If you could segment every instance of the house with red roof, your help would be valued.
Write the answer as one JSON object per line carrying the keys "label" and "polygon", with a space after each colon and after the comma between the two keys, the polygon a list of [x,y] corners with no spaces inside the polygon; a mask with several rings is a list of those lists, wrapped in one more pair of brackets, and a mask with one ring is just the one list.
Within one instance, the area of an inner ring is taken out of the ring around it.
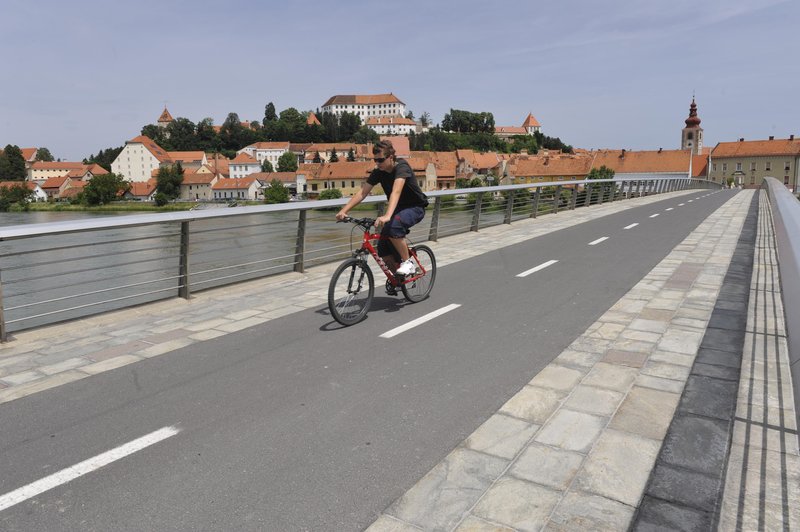
{"label": "house with red roof", "polygon": [[522,126],[495,126],[495,135],[500,138],[504,139],[508,139],[515,136],[532,135],[541,130],[541,126],[537,119],[530,113],[529,114],[521,125]]}
{"label": "house with red roof", "polygon": [[168,153],[151,139],[143,134],[126,142],[121,152],[112,163],[112,172],[131,182],[145,182],[151,178],[152,171],[159,168],[162,164],[172,164],[173,162]]}
{"label": "house with red roof", "polygon": [[191,201],[208,201],[213,199],[213,192],[212,187],[220,179],[217,174],[213,173],[208,166],[204,166],[198,171],[188,171],[184,172],[183,180],[180,186],[180,199]]}
{"label": "house with red roof", "polygon": [[400,115],[392,115],[388,116],[373,116],[366,119],[365,126],[373,130],[380,135],[407,135],[411,132],[417,130],[417,123],[413,120]]}
{"label": "house with red roof", "polygon": [[335,95],[328,99],[321,107],[321,111],[337,114],[347,112],[358,115],[364,124],[370,117],[391,116],[406,116],[406,106],[401,100],[391,93],[388,94],[362,95]]}
{"label": "house with red roof", "polygon": [[157,185],[157,180],[153,178],[145,182],[131,182],[129,188],[123,193],[123,198],[128,200],[147,201],[154,201]]}
{"label": "house with red roof", "polygon": [[260,189],[262,185],[256,178],[248,176],[243,178],[237,178],[219,179],[212,187],[213,200],[254,200],[258,199]]}
{"label": "house with red roof", "polygon": [[252,156],[244,152],[236,154],[236,157],[229,162],[230,178],[237,179],[246,177],[261,170],[261,164]]}
{"label": "house with red roof", "polygon": [[285,152],[290,151],[290,143],[287,141],[281,141],[279,142],[258,142],[247,146],[238,151],[237,154],[245,153],[256,159],[260,166],[265,160],[270,162],[274,170],[277,170],[278,160]]}
{"label": "house with red roof", "polygon": [[47,195],[42,189],[40,185],[34,182],[30,181],[0,181],[0,188],[10,188],[15,186],[22,185],[26,186],[33,194],[33,201],[47,201]]}
{"label": "house with red roof", "polygon": [[772,135],[766,140],[747,141],[742,138],[735,142],[720,142],[713,149],[709,157],[710,168],[708,174],[710,179],[718,183],[725,183],[732,178],[736,184],[748,188],[760,187],[764,177],[774,177],[796,193],[800,184],[800,140],[793,135],[786,139],[777,139]]}

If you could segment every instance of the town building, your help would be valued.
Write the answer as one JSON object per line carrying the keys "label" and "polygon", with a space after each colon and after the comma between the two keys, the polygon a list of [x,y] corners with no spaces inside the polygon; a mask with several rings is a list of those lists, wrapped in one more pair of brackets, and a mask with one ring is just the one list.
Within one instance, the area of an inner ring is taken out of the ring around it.
{"label": "town building", "polygon": [[734,142],[720,142],[713,149],[709,157],[709,180],[726,185],[731,179],[735,185],[750,188],[760,187],[764,178],[768,176],[776,178],[794,192],[798,191],[800,159],[800,139],[795,139],[795,135],[790,135],[788,139],[776,139],[772,136],[765,140],[746,141],[742,138]]}
{"label": "town building", "polygon": [[688,150],[649,150],[635,151],[623,149],[621,150],[602,150],[590,152],[593,156],[592,168],[599,168],[604,166],[614,171],[614,178],[644,179],[663,178],[678,178],[687,179],[691,177],[692,173],[693,153]]}
{"label": "town building", "polygon": [[257,160],[259,164],[263,164],[265,160],[270,162],[274,169],[277,170],[278,162],[279,158],[285,153],[290,150],[290,143],[287,141],[281,141],[279,142],[258,142],[247,146],[238,151],[237,154],[245,153]]}
{"label": "town building", "polygon": [[139,201],[154,201],[157,185],[156,179],[153,178],[145,182],[136,182],[130,183],[130,185],[123,195],[123,199]]}
{"label": "town building", "polygon": [[22,185],[24,186],[33,193],[33,201],[47,201],[47,194],[43,190],[39,184],[31,181],[22,182],[18,181],[0,181],[0,188],[10,188],[18,185]]}
{"label": "town building", "polygon": [[208,201],[213,199],[213,194],[212,187],[219,179],[218,175],[212,172],[208,166],[205,166],[199,170],[194,172],[185,172],[180,187],[180,199],[191,201]]}
{"label": "town building", "polygon": [[361,119],[362,123],[366,123],[369,118],[373,117],[406,116],[406,107],[404,103],[391,93],[388,94],[366,95],[339,95],[333,96],[326,101],[321,108],[322,112],[329,112],[337,115],[346,112],[358,115]]}
{"label": "town building", "polygon": [[244,152],[236,154],[238,155],[229,162],[230,178],[237,179],[246,177],[261,170],[261,164],[254,157]]}
{"label": "town building", "polygon": [[541,130],[541,125],[531,113],[530,113],[523,122],[521,126],[495,126],[495,135],[502,139],[509,139],[515,136],[533,135]]}
{"label": "town building", "polygon": [[553,155],[519,156],[509,160],[506,169],[502,184],[525,184],[545,182],[554,182],[586,179],[592,167],[593,156],[581,154],[558,154]]}
{"label": "town building", "polygon": [[112,163],[112,172],[123,177],[124,179],[135,182],[144,182],[151,178],[153,171],[158,169],[163,164],[171,164],[172,161],[167,153],[151,139],[143,134],[126,142],[121,152]]}
{"label": "town building", "polygon": [[86,164],[77,162],[57,161],[37,161],[32,164],[28,170],[27,180],[41,185],[50,178],[64,176],[80,180],[90,180],[93,176],[107,174],[107,170],[96,164]]}
{"label": "town building", "polygon": [[165,106],[163,111],[159,117],[157,123],[158,127],[165,129],[168,125],[174,121],[174,119]]}
{"label": "town building", "polygon": [[373,130],[380,135],[409,135],[412,131],[416,132],[418,125],[414,120],[397,115],[391,116],[382,116],[368,117],[365,124],[369,128]]}
{"label": "town building", "polygon": [[681,150],[690,150],[695,156],[703,153],[703,130],[700,126],[701,120],[697,114],[697,106],[693,97],[691,104],[689,116],[685,121],[685,126],[682,131],[681,144]]}
{"label": "town building", "polygon": [[211,187],[214,200],[254,200],[258,199],[261,183],[253,177],[236,178],[220,179]]}

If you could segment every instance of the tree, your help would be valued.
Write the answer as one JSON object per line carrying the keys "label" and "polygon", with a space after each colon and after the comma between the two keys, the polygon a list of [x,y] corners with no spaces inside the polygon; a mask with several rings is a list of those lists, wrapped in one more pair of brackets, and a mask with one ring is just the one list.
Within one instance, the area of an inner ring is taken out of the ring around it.
{"label": "tree", "polygon": [[280,157],[278,161],[278,172],[293,172],[297,171],[298,166],[297,157],[294,153],[290,151],[285,151]]}
{"label": "tree", "polygon": [[603,165],[598,168],[592,168],[588,174],[586,178],[590,180],[601,179],[613,179],[615,174],[614,170]]}
{"label": "tree", "polygon": [[338,199],[343,197],[341,190],[336,188],[330,188],[332,189],[327,189],[320,192],[318,199],[322,200],[333,199]]}
{"label": "tree", "polygon": [[319,152],[320,151],[315,151],[314,158],[313,156],[312,162],[318,164],[322,162],[321,156]]}
{"label": "tree", "polygon": [[120,192],[124,191],[128,186],[122,177],[113,173],[94,176],[83,189],[83,201],[89,205],[100,205],[109,203],[117,199]]}
{"label": "tree", "polygon": [[409,119],[414,120],[414,115],[412,111],[410,109],[406,114],[405,118]]}
{"label": "tree", "polygon": [[352,162],[353,162],[356,160],[354,150],[353,148],[350,148],[349,152],[348,150],[347,161]]}
{"label": "tree", "polygon": [[375,143],[379,142],[380,138],[376,131],[366,126],[362,126],[353,136],[352,141],[355,143],[360,144]]}
{"label": "tree", "polygon": [[289,189],[282,184],[278,179],[273,179],[270,183],[268,187],[265,188],[264,193],[264,203],[270,204],[287,203],[290,199]]}
{"label": "tree", "polygon": [[493,114],[488,112],[473,113],[468,111],[451,109],[445,116],[442,122],[442,129],[449,131],[463,133],[494,133],[495,124]]}
{"label": "tree", "polygon": [[356,113],[343,112],[339,117],[339,122],[340,140],[352,140],[354,135],[358,132],[362,125],[360,117]]}
{"label": "tree", "polygon": [[337,152],[335,148],[333,148],[331,154],[329,161],[330,162],[339,162],[339,158]]}
{"label": "tree", "polygon": [[420,124],[424,127],[428,127],[431,123],[430,116],[428,112],[423,112],[419,119]]}
{"label": "tree", "polygon": [[165,145],[165,140],[164,128],[157,125],[152,124],[148,124],[141,129],[141,135],[146,136],[152,140],[157,144],[161,146]]}
{"label": "tree", "polygon": [[33,200],[34,192],[28,188],[25,183],[19,182],[21,183],[16,183],[9,187],[4,187],[0,188],[0,211],[7,212],[12,204],[17,204],[27,211],[28,209],[28,204]]}
{"label": "tree", "polygon": [[261,171],[263,172],[270,173],[274,172],[274,168],[270,161],[266,159],[263,160],[261,167]]}
{"label": "tree", "polygon": [[157,182],[156,189],[157,193],[161,193],[171,200],[180,197],[180,186],[183,180],[183,169],[180,161],[176,165],[161,167],[158,171],[156,178]]}
{"label": "tree", "polygon": [[35,160],[38,161],[51,162],[55,160],[48,148],[44,147],[41,147],[37,149]]}
{"label": "tree", "polygon": [[273,122],[277,120],[277,116],[274,104],[270,101],[265,107],[265,111],[264,118],[262,122],[265,128],[269,122]]}
{"label": "tree", "polygon": [[124,148],[124,146],[119,146],[121,147],[113,148],[101,149],[96,156],[92,154],[87,158],[82,159],[84,164],[97,164],[99,165],[108,171],[111,171],[111,163],[117,158]]}
{"label": "tree", "polygon": [[25,180],[27,173],[25,167],[25,161],[20,148],[15,145],[7,145],[0,156],[0,180],[11,180],[20,181]]}
{"label": "tree", "polygon": [[166,131],[165,148],[175,151],[189,151],[197,148],[197,141],[195,124],[186,118],[180,117],[167,124]]}

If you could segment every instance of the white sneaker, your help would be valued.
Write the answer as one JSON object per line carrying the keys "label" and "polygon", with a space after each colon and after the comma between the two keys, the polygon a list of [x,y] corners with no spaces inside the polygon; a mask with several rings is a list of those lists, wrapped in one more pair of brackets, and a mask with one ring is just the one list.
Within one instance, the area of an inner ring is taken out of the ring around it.
{"label": "white sneaker", "polygon": [[415,265],[412,259],[408,259],[400,264],[396,271],[396,274],[405,276],[409,276],[414,274],[416,270]]}

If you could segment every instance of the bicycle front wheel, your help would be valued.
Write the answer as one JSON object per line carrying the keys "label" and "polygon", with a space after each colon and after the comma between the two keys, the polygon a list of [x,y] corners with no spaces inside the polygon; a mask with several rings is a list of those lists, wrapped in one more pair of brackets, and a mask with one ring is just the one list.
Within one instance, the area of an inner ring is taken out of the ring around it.
{"label": "bicycle front wheel", "polygon": [[431,249],[424,245],[420,245],[410,248],[411,256],[414,260],[417,272],[408,281],[401,284],[401,288],[406,299],[411,302],[418,302],[426,298],[429,294],[433,287],[436,275],[436,261],[433,253]]}
{"label": "bicycle front wheel", "polygon": [[334,319],[341,324],[347,326],[360,322],[365,318],[370,306],[374,293],[374,277],[367,263],[354,257],[343,262],[336,270],[333,275],[329,286],[328,299],[329,310]]}

